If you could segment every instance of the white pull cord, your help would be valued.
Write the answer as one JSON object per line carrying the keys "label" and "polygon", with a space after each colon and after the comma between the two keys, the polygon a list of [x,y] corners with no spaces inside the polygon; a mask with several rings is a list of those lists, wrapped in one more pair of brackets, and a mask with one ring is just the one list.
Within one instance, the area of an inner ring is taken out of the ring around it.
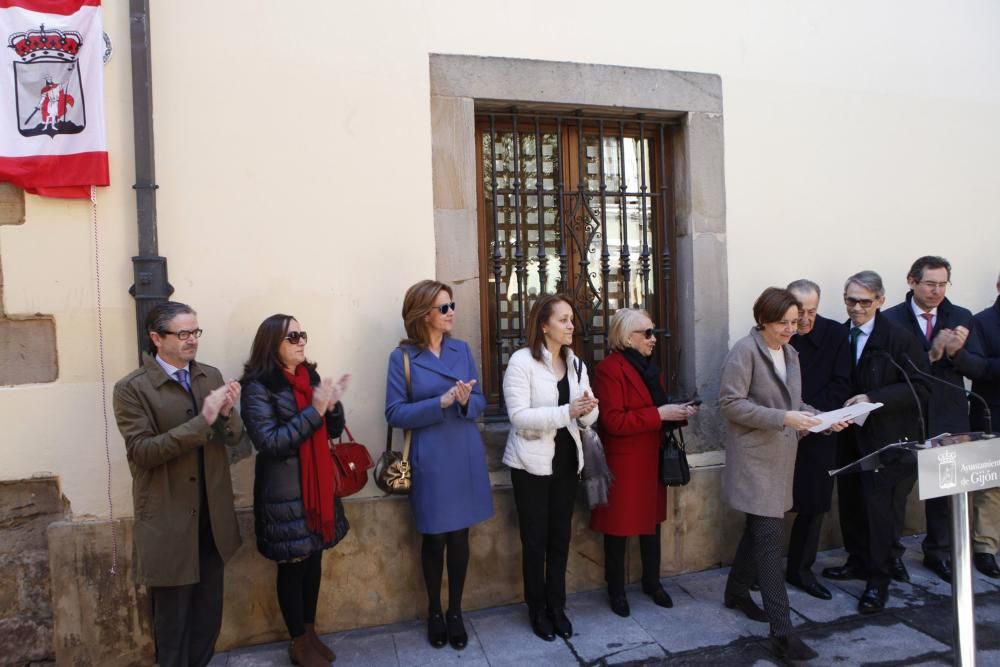
{"label": "white pull cord", "polygon": [[108,506],[112,535],[112,561],[110,572],[112,576],[117,574],[118,545],[117,540],[117,528],[114,518],[112,499],[112,465],[110,453],[107,391],[106,382],[102,309],[102,298],[100,256],[98,232],[98,226],[96,186],[92,185],[90,199],[95,258],[95,280],[97,309],[97,330],[98,356],[100,377],[101,411],[103,419],[103,431],[107,470],[107,494]]}

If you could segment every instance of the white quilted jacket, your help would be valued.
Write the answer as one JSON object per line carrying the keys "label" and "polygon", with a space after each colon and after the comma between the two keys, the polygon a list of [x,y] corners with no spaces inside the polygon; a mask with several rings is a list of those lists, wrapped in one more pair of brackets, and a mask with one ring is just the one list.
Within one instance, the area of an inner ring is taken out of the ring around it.
{"label": "white quilted jacket", "polygon": [[[583,459],[579,428],[591,426],[598,418],[598,408],[575,421],[570,417],[568,404],[558,405],[558,379],[553,371],[551,353],[543,347],[541,361],[535,361],[529,348],[521,348],[510,358],[503,380],[504,399],[511,425],[502,462],[510,467],[521,469],[535,475],[551,475],[556,433],[561,428],[566,427],[576,443],[579,470],[582,470]],[[576,370],[577,357],[570,350],[567,361],[571,402],[587,391],[592,395],[586,365],[581,363],[582,373],[578,383]]]}

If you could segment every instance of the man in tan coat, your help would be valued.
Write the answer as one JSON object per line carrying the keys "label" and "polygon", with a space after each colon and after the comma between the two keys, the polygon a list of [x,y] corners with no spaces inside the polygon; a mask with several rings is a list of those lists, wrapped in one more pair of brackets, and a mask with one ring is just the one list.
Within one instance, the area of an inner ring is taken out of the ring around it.
{"label": "man in tan coat", "polygon": [[223,566],[240,545],[226,445],[235,445],[242,436],[242,422],[232,407],[239,401],[240,385],[234,381],[226,383],[217,369],[194,361],[201,331],[195,311],[183,303],[166,302],[155,307],[146,319],[148,354],[143,354],[142,366],[120,380],[114,390],[114,414],[125,443],[133,481],[134,527],[134,568],[136,584],[149,586],[152,598],[157,660],[160,667],[209,664],[221,626],[223,591]]}

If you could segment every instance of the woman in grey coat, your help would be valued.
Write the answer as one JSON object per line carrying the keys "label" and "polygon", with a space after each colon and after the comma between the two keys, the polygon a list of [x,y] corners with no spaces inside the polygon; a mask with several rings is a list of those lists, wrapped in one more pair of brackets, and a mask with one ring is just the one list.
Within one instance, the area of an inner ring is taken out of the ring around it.
{"label": "woman in grey coat", "polygon": [[[727,501],[734,509],[746,513],[747,521],[726,586],[724,601],[726,607],[739,610],[755,621],[770,623],[772,651],[779,657],[800,660],[816,657],[816,653],[793,634],[781,563],[784,513],[792,506],[792,483],[799,433],[819,423],[811,414],[813,410],[801,401],[801,380],[797,352],[788,343],[796,331],[801,304],[788,290],[771,287],[765,290],[754,304],[753,311],[756,326],[733,346],[723,365],[720,394],[720,408],[727,421],[724,491]],[[764,603],[762,611],[750,597],[749,588],[756,580],[759,584]],[[846,426],[838,423],[836,431]]]}

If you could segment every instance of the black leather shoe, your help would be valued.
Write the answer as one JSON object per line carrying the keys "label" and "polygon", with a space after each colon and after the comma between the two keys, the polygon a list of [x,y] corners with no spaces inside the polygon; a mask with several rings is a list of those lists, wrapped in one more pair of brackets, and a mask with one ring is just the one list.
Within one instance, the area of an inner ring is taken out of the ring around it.
{"label": "black leather shoe", "polygon": [[572,637],[573,633],[572,623],[568,618],[563,608],[547,610],[548,616],[552,623],[553,628],[556,635],[564,639],[568,639]]}
{"label": "black leather shoe", "polygon": [[829,579],[836,580],[867,580],[866,575],[861,568],[848,561],[842,566],[829,567],[822,570],[822,576]]}
{"label": "black leather shoe", "polygon": [[767,622],[767,617],[763,609],[758,606],[748,594],[746,597],[725,598],[724,602],[724,606],[729,609],[734,609],[741,612],[752,620],[760,622]]}
{"label": "black leather shoe", "polygon": [[446,621],[448,638],[448,642],[455,650],[462,650],[467,646],[468,638],[461,613],[456,613],[449,611],[446,615]]}
{"label": "black leather shoe", "polygon": [[813,581],[809,583],[805,583],[788,578],[785,580],[791,585],[803,591],[812,596],[822,600],[828,600],[832,599],[832,595],[829,590],[817,582]]}
{"label": "black leather shoe", "polygon": [[952,583],[952,572],[950,564],[948,561],[941,559],[927,559],[925,558],[923,562],[924,566],[933,572],[944,581],[948,583]]}
{"label": "black leather shoe", "polygon": [[427,636],[429,643],[435,648],[441,648],[448,643],[448,632],[444,618],[441,612],[437,612],[429,615],[428,621]]}
{"label": "black leather shoe", "polygon": [[978,571],[987,576],[993,578],[1000,578],[1000,567],[997,563],[994,555],[990,553],[974,553],[973,560],[974,565]]}
{"label": "black leather shoe", "polygon": [[609,592],[609,601],[612,611],[617,615],[621,617],[630,617],[630,609],[625,592],[617,593]]}
{"label": "black leather shoe", "polygon": [[647,595],[653,600],[656,605],[665,608],[673,608],[673,602],[670,596],[664,589],[661,584],[658,583],[654,586],[649,586],[643,585],[642,590]]}
{"label": "black leather shoe", "polygon": [[803,661],[812,659],[818,657],[818,654],[795,635],[778,636],[770,635],[770,647],[772,652],[780,659],[786,659],[792,661]]}
{"label": "black leather shoe", "polygon": [[882,588],[881,587],[868,585],[859,600],[858,609],[861,614],[869,614],[878,612],[884,609],[888,596],[888,587]]}
{"label": "black leather shoe", "polygon": [[889,567],[890,575],[892,579],[898,582],[906,583],[910,582],[910,576],[906,567],[901,558],[892,558]]}
{"label": "black leather shoe", "polygon": [[535,635],[546,641],[555,641],[555,631],[552,622],[544,611],[535,613],[530,613],[530,620],[532,629]]}

